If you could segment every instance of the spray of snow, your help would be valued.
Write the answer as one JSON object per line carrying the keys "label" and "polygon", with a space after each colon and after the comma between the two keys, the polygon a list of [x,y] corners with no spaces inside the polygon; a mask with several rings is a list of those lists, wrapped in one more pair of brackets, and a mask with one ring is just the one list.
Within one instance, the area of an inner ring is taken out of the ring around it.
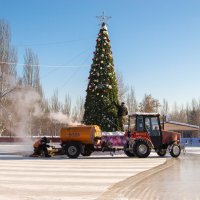
{"label": "spray of snow", "polygon": [[50,113],[49,118],[53,121],[57,122],[58,123],[70,125],[81,125],[81,124],[77,122],[73,122],[70,117],[69,118],[66,114],[65,116],[62,112],[58,112],[54,113]]}
{"label": "spray of snow", "polygon": [[22,139],[24,144],[26,144],[26,150],[32,150],[32,146],[33,142],[30,137],[26,137],[30,135],[31,135],[31,131],[32,117],[39,117],[42,115],[42,111],[39,105],[39,103],[41,99],[40,95],[32,88],[30,87],[21,87],[17,89],[12,93],[11,92],[10,99],[14,102],[10,105],[10,109],[12,112],[12,122],[13,124],[11,132],[12,132],[17,136],[18,136]]}

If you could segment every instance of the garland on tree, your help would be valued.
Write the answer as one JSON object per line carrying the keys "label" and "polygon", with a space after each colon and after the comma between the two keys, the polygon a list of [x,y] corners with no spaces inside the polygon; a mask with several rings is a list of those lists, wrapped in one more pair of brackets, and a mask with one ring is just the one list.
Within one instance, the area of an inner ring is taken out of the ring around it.
{"label": "garland on tree", "polygon": [[122,127],[119,127],[119,120],[117,114],[117,109],[113,102],[118,103],[118,98],[117,93],[118,95],[117,82],[116,77],[114,69],[113,58],[106,24],[103,22],[96,41],[96,48],[94,54],[93,63],[92,63],[88,79],[88,86],[86,92],[87,92],[86,99],[84,107],[85,107],[85,111],[83,119],[84,123],[88,125],[93,124],[99,125],[103,131],[111,131],[122,130]]}

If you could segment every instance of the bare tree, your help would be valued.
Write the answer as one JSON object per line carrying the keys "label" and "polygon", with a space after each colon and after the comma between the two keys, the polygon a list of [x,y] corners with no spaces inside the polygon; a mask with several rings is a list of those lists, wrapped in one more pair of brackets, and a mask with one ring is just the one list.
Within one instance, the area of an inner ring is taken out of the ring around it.
{"label": "bare tree", "polygon": [[62,113],[65,114],[69,117],[70,117],[71,113],[71,97],[68,95],[66,95],[64,104],[62,109]]}
{"label": "bare tree", "polygon": [[168,115],[169,113],[169,105],[167,100],[165,99],[163,99],[163,102],[161,106],[161,115]]}
{"label": "bare tree", "polygon": [[144,99],[143,99],[141,103],[140,101],[139,107],[139,111],[144,112],[149,112],[147,113],[154,112],[158,112],[158,110],[160,106],[160,105],[159,101],[151,96],[151,94],[147,95],[148,94],[145,94]]}
{"label": "bare tree", "polygon": [[198,100],[192,99],[191,106],[191,110],[190,108],[188,119],[189,119],[189,123],[190,123],[194,125],[200,125],[200,103],[198,102],[196,101]]}
{"label": "bare tree", "polygon": [[121,102],[125,101],[125,96],[128,90],[128,86],[125,85],[124,82],[123,78],[122,73],[121,73],[117,71],[116,74],[117,81],[118,87],[118,100]]}
{"label": "bare tree", "polygon": [[76,104],[74,108],[73,107],[72,118],[73,122],[76,122],[81,123],[83,118],[84,112],[84,99],[81,97],[79,97],[76,102]]}
{"label": "bare tree", "polygon": [[59,101],[58,94],[58,90],[59,89],[55,90],[53,96],[52,95],[51,100],[50,111],[53,112],[57,112],[61,111],[61,107],[62,107],[61,103]]}
{"label": "bare tree", "polygon": [[23,84],[26,85],[27,85],[33,88],[42,96],[43,92],[42,93],[42,88],[40,82],[40,75],[39,60],[37,54],[34,53],[32,49],[28,48],[27,48],[25,52],[24,58],[24,62],[23,75]]}
{"label": "bare tree", "polygon": [[9,119],[10,114],[7,109],[7,107],[9,104],[8,96],[11,93],[16,89],[16,68],[17,56],[16,51],[11,45],[11,39],[10,28],[7,22],[3,20],[0,20],[0,124],[0,130],[8,121],[8,117]]}
{"label": "bare tree", "polygon": [[170,112],[170,120],[180,122],[186,123],[187,121],[186,112],[186,108],[185,110],[184,106],[178,106],[176,102],[175,102],[172,108],[172,112]]}
{"label": "bare tree", "polygon": [[138,105],[137,107],[137,101],[135,95],[135,91],[131,86],[129,93],[127,95],[127,99],[126,103],[127,101],[127,106],[129,113],[131,113],[136,112],[138,108],[137,109]]}

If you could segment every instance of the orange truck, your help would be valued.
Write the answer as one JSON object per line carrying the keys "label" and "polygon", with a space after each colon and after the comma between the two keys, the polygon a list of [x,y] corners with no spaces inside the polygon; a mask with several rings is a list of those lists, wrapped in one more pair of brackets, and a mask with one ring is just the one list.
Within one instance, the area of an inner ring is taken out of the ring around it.
{"label": "orange truck", "polygon": [[61,145],[63,154],[67,155],[70,158],[75,158],[79,157],[79,155],[85,156],[89,156],[94,152],[100,151],[104,152],[107,151],[111,153],[111,154],[117,150],[123,150],[123,145],[119,146],[120,145],[116,146],[116,144],[112,144],[111,140],[108,139],[108,137],[103,136],[100,127],[96,125],[83,125],[79,126],[70,126],[61,128],[60,135]]}
{"label": "orange truck", "polygon": [[90,156],[91,154],[99,144],[102,134],[100,127],[96,125],[89,125],[87,126],[70,126],[61,128],[60,135],[61,144],[64,154],[65,154],[70,158],[77,158],[80,154],[84,156]]}

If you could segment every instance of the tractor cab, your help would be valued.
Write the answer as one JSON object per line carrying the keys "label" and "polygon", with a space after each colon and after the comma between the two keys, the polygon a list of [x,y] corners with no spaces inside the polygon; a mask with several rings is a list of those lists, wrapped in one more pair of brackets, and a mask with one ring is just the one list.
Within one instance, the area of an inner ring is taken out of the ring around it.
{"label": "tractor cab", "polygon": [[159,148],[162,144],[162,133],[159,116],[160,116],[159,114],[155,113],[135,113],[131,115],[129,115],[128,124],[128,130],[131,135],[131,137],[143,137],[149,139],[152,143],[155,148]]}

